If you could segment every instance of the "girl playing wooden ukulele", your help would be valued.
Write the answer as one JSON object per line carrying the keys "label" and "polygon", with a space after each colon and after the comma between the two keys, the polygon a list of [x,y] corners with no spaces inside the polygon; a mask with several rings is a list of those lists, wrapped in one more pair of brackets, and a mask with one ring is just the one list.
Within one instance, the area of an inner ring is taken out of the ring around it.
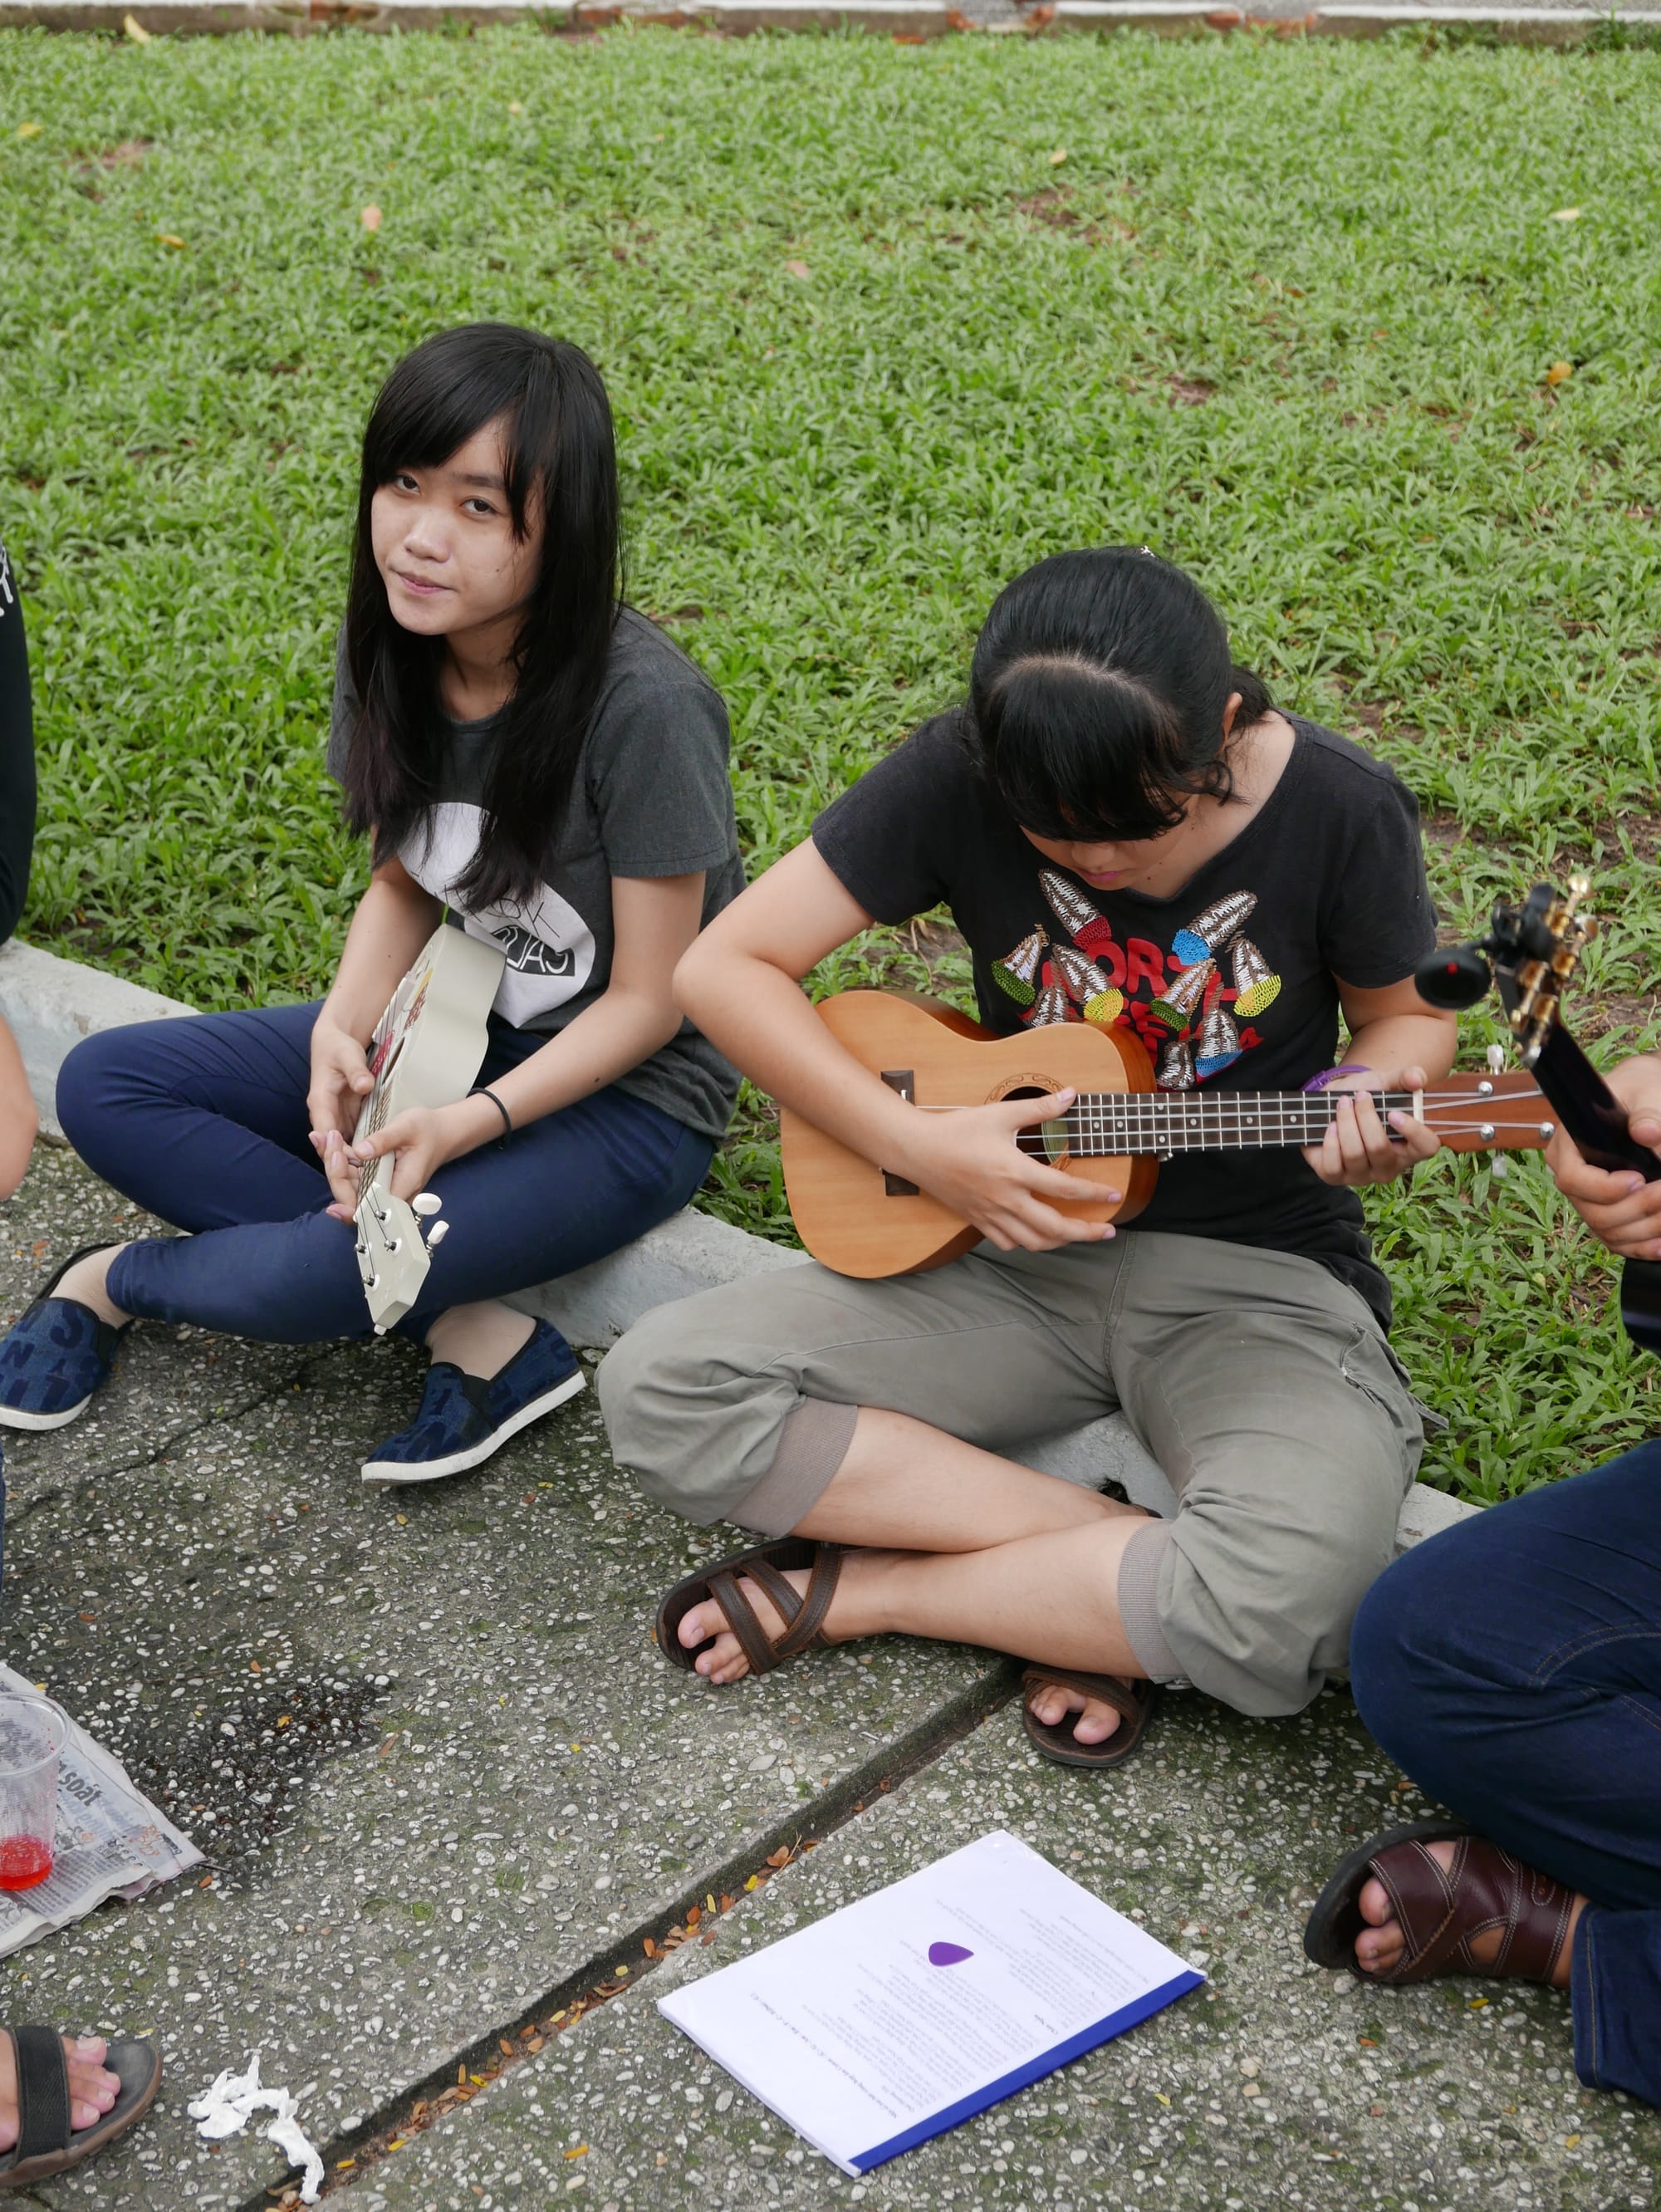
{"label": "girl playing wooden ukulele", "polygon": [[[648,1316],[606,1359],[599,1389],[615,1453],[654,1496],[699,1522],[730,1518],[771,1540],[670,1592],[658,1631],[665,1656],[724,1684],[816,1644],[895,1631],[993,1647],[1029,1661],[1027,1730],[1050,1757],[1105,1766],[1135,1748],[1161,1684],[1187,1682],[1252,1715],[1296,1711],[1343,1663],[1360,1595],[1391,1556],[1398,1510],[1422,1449],[1420,1413],[1386,1342],[1390,1292],[1372,1257],[1354,1187],[1396,1177],[1437,1146],[1417,1121],[1346,1103],[1318,1150],[1179,1155],[1164,1166],[1149,1209],[1119,1235],[1055,1210],[1077,1187],[1014,1145],[1017,1129],[1063,1111],[1071,1093],[937,1115],[918,1113],[832,1040],[797,985],[815,962],[876,921],[892,924],[946,903],[972,949],[982,1022],[1004,1033],[1064,1020],[1129,1024],[1153,1047],[1162,1085],[1295,1090],[1331,1073],[1341,1013],[1349,1036],[1340,1085],[1419,1088],[1451,1067],[1455,1025],[1417,999],[1410,975],[1434,939],[1413,799],[1389,769],[1334,733],[1275,709],[1260,682],[1232,666],[1224,624],[1191,579],[1143,550],[1112,547],[1046,559],[1004,590],[979,638],[967,708],[927,722],[819,817],[810,839],[753,885],[688,951],[676,979],[682,1006],[756,1082],[864,1157],[931,1192],[985,1233],[978,1249],[931,1273],[864,1282],[808,1265],[718,1290]],[[1179,1497],[1170,1521],[1023,1468],[1010,1450],[1119,1407]]]}
{"label": "girl playing wooden ukulele", "polygon": [[[731,1107],[737,1078],[673,1004],[668,979],[699,927],[742,887],[721,699],[689,659],[618,596],[618,490],[609,404],[596,368],[577,347],[506,325],[473,325],[433,337],[393,368],[366,428],[355,560],[328,755],[354,827],[373,836],[374,870],[325,1000],[112,1030],[77,1047],[59,1076],[59,1115],[82,1158],[126,1195],[191,1234],[75,1255],[0,1345],[0,1424],[42,1430],[73,1419],[108,1376],[118,1335],[136,1316],[289,1343],[368,1331],[350,1226],[361,1161],[395,1152],[395,1193],[438,1192],[452,1230],[401,1330],[433,1357],[416,1419],[370,1455],[364,1478],[385,1486],[469,1469],[583,1386],[582,1370],[559,1332],[502,1303],[505,1295],[587,1264],[681,1208],[700,1182]],[[444,909],[506,955],[478,1092],[448,1107],[403,1112],[361,1146],[350,1141],[369,1078],[365,1041]]]}

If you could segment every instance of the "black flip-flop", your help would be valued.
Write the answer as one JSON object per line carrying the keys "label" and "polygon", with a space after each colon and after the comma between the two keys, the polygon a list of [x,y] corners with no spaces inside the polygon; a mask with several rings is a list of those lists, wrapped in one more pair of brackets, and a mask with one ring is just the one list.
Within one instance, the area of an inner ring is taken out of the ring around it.
{"label": "black flip-flop", "polygon": [[154,2101],[161,2077],[161,2056],[149,2042],[129,2039],[109,2039],[102,2064],[117,2075],[122,2087],[114,2106],[90,2128],[72,2130],[67,2062],[58,2032],[36,2024],[9,2030],[15,2049],[20,2132],[17,2145],[0,2157],[0,2192],[20,2188],[76,2167],[135,2123]]}
{"label": "black flip-flop", "polygon": [[1472,1832],[1466,1825],[1447,1817],[1399,1825],[1382,1832],[1344,1856],[1319,1894],[1306,1923],[1302,1942],[1306,1956],[1315,1964],[1334,1970],[1347,1969],[1362,1981],[1376,1981],[1382,1978],[1360,1966],[1354,1948],[1355,1937],[1369,1924],[1361,1912],[1358,1899],[1378,1856],[1398,1844],[1454,1840]]}
{"label": "black flip-flop", "polygon": [[[1100,1770],[1122,1764],[1137,1750],[1161,1698],[1163,1686],[1150,1681],[1073,1670],[1034,1663],[1023,1674],[1022,1720],[1028,1739],[1045,1757],[1058,1764]],[[1070,1710],[1058,1723],[1039,1722],[1025,1693],[1040,1686],[1061,1686],[1109,1705],[1121,1715],[1121,1726],[1098,1745],[1081,1743],[1073,1732],[1078,1715]]]}

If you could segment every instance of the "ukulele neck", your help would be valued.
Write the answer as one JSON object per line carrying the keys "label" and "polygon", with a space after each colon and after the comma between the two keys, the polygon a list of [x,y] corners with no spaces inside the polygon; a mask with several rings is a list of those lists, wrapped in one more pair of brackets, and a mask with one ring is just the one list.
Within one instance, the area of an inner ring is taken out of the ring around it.
{"label": "ukulele neck", "polygon": [[[1318,1144],[1336,1120],[1344,1091],[1258,1093],[1221,1091],[1209,1093],[1148,1092],[1085,1094],[1061,1117],[1067,1148],[1076,1157],[1107,1157],[1266,1147],[1304,1147]],[[1421,1114],[1422,1095],[1405,1090],[1367,1092],[1381,1121],[1391,1112]]]}

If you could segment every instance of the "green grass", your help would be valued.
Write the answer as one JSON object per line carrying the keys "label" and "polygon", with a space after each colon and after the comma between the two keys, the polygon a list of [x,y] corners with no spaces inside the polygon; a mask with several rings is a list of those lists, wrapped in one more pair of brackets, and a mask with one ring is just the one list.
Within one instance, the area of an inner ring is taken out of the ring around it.
{"label": "green grass", "polygon": [[[1436,886],[1452,922],[1468,923],[1495,892],[1590,853],[1615,929],[1597,950],[1584,1004],[1609,1009],[1610,1052],[1647,1033],[1661,684],[1660,55],[1315,41],[715,40],[653,31],[571,41],[524,30],[481,35],[175,42],[0,34],[0,526],[28,587],[45,805],[27,935],[208,1006],[311,993],[327,977],[365,863],[341,831],[320,757],[361,416],[397,352],[440,323],[500,315],[579,337],[603,364],[621,419],[633,593],[697,654],[731,702],[739,816],[757,866],[799,838],[816,805],[961,684],[976,623],[1001,581],[1048,549],[1108,537],[1148,541],[1197,571],[1287,702],[1365,735],[1400,767],[1434,818]],[[1527,1164],[1503,1182],[1445,1162],[1374,1209],[1401,1301],[1401,1350],[1454,1425],[1430,1460],[1435,1478],[1486,1498],[1559,1473],[1653,1428],[1652,1382],[1602,1316],[1606,1274]],[[707,1202],[771,1234],[787,1233],[767,1122],[751,1102]],[[894,957],[876,945],[839,963],[845,980]]]}

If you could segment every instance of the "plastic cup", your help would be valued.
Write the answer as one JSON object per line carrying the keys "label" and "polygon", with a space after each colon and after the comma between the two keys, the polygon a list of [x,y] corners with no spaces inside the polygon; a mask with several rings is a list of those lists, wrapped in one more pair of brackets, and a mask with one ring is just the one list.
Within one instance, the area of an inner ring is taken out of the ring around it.
{"label": "plastic cup", "polygon": [[54,1859],[59,1757],[67,1733],[64,1714],[47,1698],[0,1692],[0,1893],[33,1888],[51,1875]]}

